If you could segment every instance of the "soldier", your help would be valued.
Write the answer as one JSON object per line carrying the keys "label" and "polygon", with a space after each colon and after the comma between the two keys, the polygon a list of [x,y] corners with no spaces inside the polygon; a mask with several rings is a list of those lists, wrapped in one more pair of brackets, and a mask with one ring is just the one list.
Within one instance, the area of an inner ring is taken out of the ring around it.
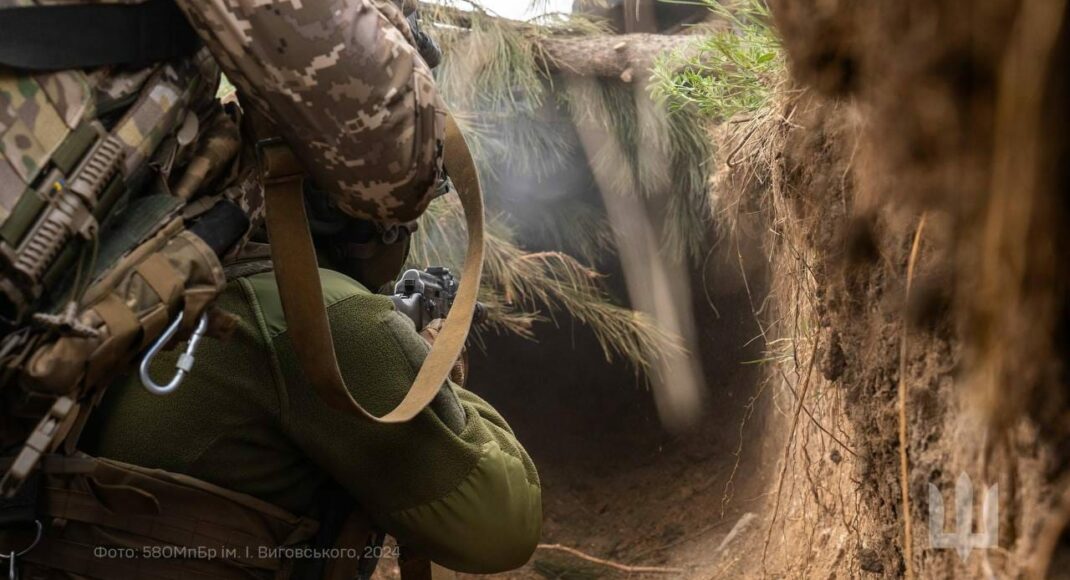
{"label": "soldier", "polygon": [[[196,366],[181,388],[164,399],[150,395],[134,379],[112,387],[95,417],[100,417],[84,438],[89,452],[129,463],[185,474],[260,498],[296,514],[318,514],[324,492],[337,483],[354,498],[380,528],[449,568],[474,573],[501,572],[524,564],[538,541],[541,519],[539,485],[534,465],[504,420],[483,399],[455,384],[445,385],[435,402],[414,421],[400,425],[383,425],[346,416],[330,408],[310,390],[293,353],[273,271],[239,277],[228,286],[218,305],[241,318],[234,336],[223,342],[206,339]],[[413,381],[428,349],[409,319],[396,312],[388,297],[373,294],[342,273],[322,268],[323,289],[343,373],[356,399],[378,415],[395,406]],[[161,376],[174,367],[176,352],[153,365]]]}
{"label": "soldier", "polygon": [[[353,417],[317,398],[299,354],[274,271],[237,271],[215,304],[238,317],[230,340],[205,339],[198,360],[182,388],[164,398],[153,397],[131,381],[111,387],[95,414],[79,448],[114,461],[96,461],[89,477],[74,462],[56,462],[55,473],[75,472],[74,484],[49,487],[44,540],[21,557],[34,575],[60,572],[91,577],[176,577],[192,571],[210,577],[306,574],[316,566],[291,554],[227,554],[206,560],[189,555],[121,562],[94,555],[94,548],[116,546],[127,548],[171,542],[238,542],[247,548],[337,544],[348,536],[363,547],[367,530],[354,534],[350,521],[336,525],[338,503],[322,501],[339,487],[372,524],[449,568],[480,573],[503,571],[523,564],[534,549],[541,527],[541,495],[535,467],[505,422],[488,404],[459,385],[444,383],[431,405],[407,423],[385,424]],[[327,205],[382,232],[418,217],[442,184],[445,111],[402,10],[383,0],[348,0],[266,3],[253,0],[176,0],[197,33],[259,121],[245,132],[244,150],[282,138],[329,199]],[[176,31],[163,0],[150,0],[140,7],[120,7],[136,17],[104,20],[99,28],[58,23],[44,14],[47,31],[0,40],[0,62],[20,68],[94,69],[85,79],[110,82],[109,90],[136,96],[155,58],[191,63],[196,43]],[[340,372],[352,400],[375,416],[387,412],[403,399],[428,353],[428,345],[387,298],[374,295],[356,281],[326,264],[319,272],[323,306],[331,324]],[[256,189],[243,182],[227,189],[255,219]],[[65,50],[26,50],[42,35],[67,34]],[[189,147],[189,134],[202,135],[188,120],[174,131],[180,152]],[[117,40],[112,25],[136,27],[137,42]],[[116,7],[67,5],[65,18],[76,22],[77,10],[120,10]],[[160,141],[154,141],[141,156],[160,158]],[[158,359],[157,369],[174,365],[175,354]],[[211,68],[200,58],[202,76],[211,78]],[[30,151],[46,157],[52,153],[39,147]],[[114,68],[134,64],[145,69]]]}

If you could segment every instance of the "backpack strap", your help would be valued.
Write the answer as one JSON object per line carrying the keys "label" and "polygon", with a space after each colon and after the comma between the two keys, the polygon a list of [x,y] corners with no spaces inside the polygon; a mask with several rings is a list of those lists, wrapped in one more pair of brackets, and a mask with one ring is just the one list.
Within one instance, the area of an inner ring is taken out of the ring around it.
{"label": "backpack strap", "polygon": [[466,219],[468,246],[458,294],[443,329],[424,362],[411,389],[397,407],[381,417],[371,414],[352,397],[339,368],[323,298],[315,251],[310,233],[303,195],[304,168],[280,139],[263,140],[258,144],[264,181],[267,214],[266,221],[281,300],[293,348],[306,377],[322,400],[336,410],[382,423],[403,423],[412,419],[432,401],[449,375],[465,344],[474,316],[484,259],[484,213],[482,192],[473,158],[454,118],[450,114],[447,118],[444,162],[458,191]]}
{"label": "backpack strap", "polygon": [[200,45],[199,39],[173,0],[150,0],[134,4],[100,4],[33,5],[4,8],[0,17],[0,64],[14,68],[30,70],[55,70],[78,69],[120,64],[143,65],[192,54]]}

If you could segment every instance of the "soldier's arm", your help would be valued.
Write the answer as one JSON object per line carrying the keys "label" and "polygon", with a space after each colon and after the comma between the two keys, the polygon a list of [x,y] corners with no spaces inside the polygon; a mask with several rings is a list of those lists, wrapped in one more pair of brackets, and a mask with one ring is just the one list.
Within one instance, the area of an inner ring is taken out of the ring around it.
{"label": "soldier's arm", "polygon": [[[355,419],[327,408],[303,381],[284,334],[276,347],[286,383],[283,423],[293,440],[352,494],[377,523],[394,536],[452,569],[475,573],[501,572],[525,564],[538,541],[541,528],[541,492],[534,464],[502,417],[477,395],[451,385],[437,403],[408,424],[384,425]],[[428,348],[408,319],[395,312],[389,298],[361,293],[329,304],[328,310],[341,369],[354,397],[371,412],[382,414],[397,404],[411,385]],[[327,295],[338,281],[324,278]],[[463,414],[448,411],[451,404],[463,406]]]}
{"label": "soldier's arm", "polygon": [[176,0],[229,79],[238,87],[241,101],[276,122],[276,127],[316,181],[331,194],[343,211],[352,216],[390,223],[407,222],[419,216],[430,199],[441,170],[440,151],[446,115],[430,71],[412,44],[412,33],[401,11],[387,0],[304,0],[300,2],[264,2],[257,0]]}

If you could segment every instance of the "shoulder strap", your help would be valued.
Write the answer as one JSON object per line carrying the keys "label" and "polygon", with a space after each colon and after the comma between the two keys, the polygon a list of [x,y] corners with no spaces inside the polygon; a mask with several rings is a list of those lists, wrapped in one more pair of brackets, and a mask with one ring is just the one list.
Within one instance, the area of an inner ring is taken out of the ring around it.
{"label": "shoulder strap", "polygon": [[145,65],[191,54],[199,47],[200,41],[174,0],[148,0],[144,3],[36,5],[0,8],[0,64],[14,68],[30,70],[60,70],[124,64]]}
{"label": "shoulder strap", "polygon": [[457,298],[440,333],[408,393],[395,409],[380,417],[370,414],[352,397],[340,372],[323,298],[316,258],[305,209],[302,186],[304,169],[288,148],[280,140],[267,140],[259,143],[266,200],[266,220],[279,291],[291,342],[306,377],[322,400],[336,410],[382,423],[403,423],[412,419],[432,401],[447,378],[462,350],[472,324],[483,267],[484,219],[482,192],[473,158],[453,117],[448,115],[446,131],[445,165],[458,191],[466,218],[468,245]]}

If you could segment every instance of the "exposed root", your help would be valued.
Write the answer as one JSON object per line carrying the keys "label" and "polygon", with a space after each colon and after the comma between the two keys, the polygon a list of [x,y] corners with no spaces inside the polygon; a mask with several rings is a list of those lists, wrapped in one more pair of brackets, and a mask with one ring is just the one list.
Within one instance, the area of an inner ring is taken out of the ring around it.
{"label": "exposed root", "polygon": [[[908,448],[909,441],[907,430],[907,401],[906,382],[908,343],[908,325],[904,322],[901,329],[898,393],[900,476],[904,538],[905,577],[909,580],[914,579],[912,519],[910,504]],[[914,275],[922,237],[928,215],[923,212],[915,233],[908,263],[905,295],[907,304],[909,303]]]}
{"label": "exposed root", "polygon": [[785,445],[784,457],[778,481],[776,497],[772,514],[762,552],[761,567],[765,568],[768,551],[774,527],[780,506],[782,492],[787,470],[790,463],[790,453],[793,446],[803,403],[808,392],[820,342],[820,335],[815,338],[806,376],[801,390],[799,394],[788,439]]}
{"label": "exposed root", "polygon": [[[808,417],[813,425],[828,436],[832,441],[836,443],[852,456],[858,458],[859,456],[852,448],[837,437],[829,430],[820,423],[807,406],[803,405],[802,410]],[[778,369],[785,383],[791,391],[797,398],[798,394],[792,386],[790,380],[782,369]]]}
{"label": "exposed root", "polygon": [[620,571],[629,573],[672,574],[681,574],[685,571],[681,568],[638,566],[631,566],[608,560],[592,556],[574,548],[558,544],[538,544],[537,549],[564,552],[586,561],[611,568]]}

